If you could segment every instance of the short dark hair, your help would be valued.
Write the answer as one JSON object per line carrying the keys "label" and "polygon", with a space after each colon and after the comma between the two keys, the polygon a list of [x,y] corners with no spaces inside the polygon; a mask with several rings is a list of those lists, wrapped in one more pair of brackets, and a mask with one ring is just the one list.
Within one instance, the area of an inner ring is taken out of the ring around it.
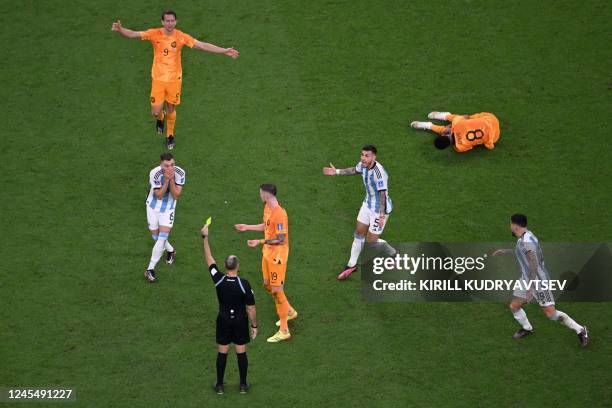
{"label": "short dark hair", "polygon": [[234,270],[238,268],[239,262],[238,257],[234,255],[230,255],[226,258],[225,262],[225,266],[226,270]]}
{"label": "short dark hair", "polygon": [[162,15],[161,18],[162,22],[164,20],[166,15],[173,15],[176,21],[177,16],[175,12],[172,10],[165,10]]}
{"label": "short dark hair", "polygon": [[273,195],[274,196],[276,196],[277,192],[277,189],[275,185],[273,184],[261,184],[260,187],[261,190],[265,192],[267,192]]}
{"label": "short dark hair", "polygon": [[372,152],[376,155],[377,154],[377,150],[375,146],[370,144],[369,144],[362,147],[362,151],[368,151]]}
{"label": "short dark hair", "polygon": [[527,226],[527,216],[523,214],[518,213],[514,214],[510,217],[512,223],[524,228],[525,227]]}
{"label": "short dark hair", "polygon": [[167,152],[160,154],[160,160],[163,161],[168,161],[173,159],[174,158],[172,154],[168,152]]}
{"label": "short dark hair", "polygon": [[439,136],[434,139],[434,144],[436,148],[442,150],[450,146],[451,142],[450,138],[443,136]]}

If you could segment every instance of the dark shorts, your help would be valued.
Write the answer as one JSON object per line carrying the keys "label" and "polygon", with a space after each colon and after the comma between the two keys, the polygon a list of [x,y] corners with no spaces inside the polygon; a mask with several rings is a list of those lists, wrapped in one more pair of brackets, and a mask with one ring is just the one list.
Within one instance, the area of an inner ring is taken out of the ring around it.
{"label": "dark shorts", "polygon": [[231,343],[238,345],[243,345],[250,342],[249,323],[247,316],[241,317],[237,316],[233,318],[225,317],[219,314],[216,321],[216,342],[220,345],[227,345]]}

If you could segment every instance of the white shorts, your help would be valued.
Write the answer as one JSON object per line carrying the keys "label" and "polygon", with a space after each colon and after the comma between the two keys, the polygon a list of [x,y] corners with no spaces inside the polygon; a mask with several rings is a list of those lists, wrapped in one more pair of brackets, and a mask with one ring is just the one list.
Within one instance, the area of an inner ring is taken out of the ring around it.
{"label": "white shorts", "polygon": [[369,225],[369,231],[373,234],[380,235],[383,231],[388,222],[390,214],[386,214],[384,222],[381,227],[380,222],[379,214],[373,210],[369,209],[366,203],[363,202],[357,217],[357,221],[363,224]]}
{"label": "white shorts", "polygon": [[530,303],[534,298],[540,306],[543,307],[551,306],[555,305],[554,297],[551,290],[544,290],[538,291],[534,289],[527,290],[523,289],[517,289],[513,292],[513,296],[523,299]]}
{"label": "white shorts", "polygon": [[157,230],[161,226],[172,228],[174,222],[175,210],[168,210],[162,213],[158,211],[153,209],[147,205],[146,208],[147,215],[147,219],[149,230]]}

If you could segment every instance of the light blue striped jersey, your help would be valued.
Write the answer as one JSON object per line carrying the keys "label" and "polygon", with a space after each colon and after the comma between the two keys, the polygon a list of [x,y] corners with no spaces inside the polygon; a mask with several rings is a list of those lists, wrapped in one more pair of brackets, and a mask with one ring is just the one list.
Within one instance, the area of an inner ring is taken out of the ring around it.
{"label": "light blue striped jersey", "polygon": [[[523,279],[527,281],[535,279],[544,280],[549,280],[550,278],[545,266],[542,251],[538,239],[531,231],[527,230],[517,241],[515,249],[515,254],[521,269]],[[533,277],[530,270],[527,254],[531,252],[535,256],[538,272],[538,277]]]}
{"label": "light blue striped jersey", "polygon": [[370,169],[363,167],[361,162],[358,162],[355,168],[357,173],[361,173],[366,193],[364,201],[368,208],[376,212],[380,212],[381,206],[380,196],[382,191],[386,191],[386,207],[385,211],[387,214],[391,213],[393,206],[388,190],[388,174],[379,162],[374,162],[373,166]]}
{"label": "light blue striped jersey", "polygon": [[[150,190],[146,202],[147,206],[162,213],[169,211],[174,210],[176,206],[176,201],[168,189],[161,200],[156,197],[155,190],[161,188],[164,182],[164,175],[161,166],[158,166],[151,170],[149,176]],[[174,169],[174,177],[176,185],[182,186],[185,184],[186,174],[182,168],[175,166]]]}

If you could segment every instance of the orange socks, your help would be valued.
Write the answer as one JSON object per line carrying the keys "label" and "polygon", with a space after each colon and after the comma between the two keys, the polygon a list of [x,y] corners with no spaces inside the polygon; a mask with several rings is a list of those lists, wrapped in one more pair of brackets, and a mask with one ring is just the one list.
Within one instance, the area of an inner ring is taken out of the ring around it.
{"label": "orange socks", "polygon": [[284,332],[288,331],[288,327],[287,318],[288,314],[289,306],[286,296],[283,291],[279,292],[275,292],[274,295],[277,313],[279,317],[280,321],[280,330]]}
{"label": "orange socks", "polygon": [[166,119],[166,126],[167,124],[166,133],[167,137],[172,136],[174,136],[174,130],[176,119],[176,110],[172,111],[174,112],[168,113],[167,112]]}

